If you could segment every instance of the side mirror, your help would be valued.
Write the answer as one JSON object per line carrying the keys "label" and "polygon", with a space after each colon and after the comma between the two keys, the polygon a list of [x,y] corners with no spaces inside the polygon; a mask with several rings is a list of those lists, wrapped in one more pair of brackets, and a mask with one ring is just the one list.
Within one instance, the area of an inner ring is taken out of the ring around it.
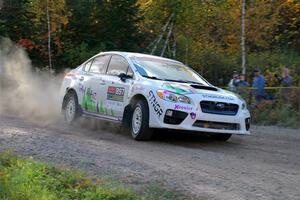
{"label": "side mirror", "polygon": [[131,78],[129,76],[124,73],[120,73],[118,76],[121,80],[121,81],[125,82],[127,78]]}

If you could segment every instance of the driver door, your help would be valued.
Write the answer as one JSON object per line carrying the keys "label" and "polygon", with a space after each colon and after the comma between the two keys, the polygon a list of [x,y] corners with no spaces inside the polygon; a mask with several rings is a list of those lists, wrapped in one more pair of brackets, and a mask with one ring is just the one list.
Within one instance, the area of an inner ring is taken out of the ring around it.
{"label": "driver door", "polygon": [[[129,65],[129,64],[126,59],[119,55],[112,55],[112,56],[108,65],[108,66],[105,78],[106,86],[106,90],[105,88],[106,93],[106,97],[104,101],[106,106],[107,106],[107,115],[112,116],[110,117],[115,117],[119,120],[122,120],[124,109],[126,105],[126,103],[128,99],[128,92],[131,87],[132,87],[133,83],[133,72]],[[121,80],[119,76],[122,73],[126,74],[129,76],[125,80]]]}

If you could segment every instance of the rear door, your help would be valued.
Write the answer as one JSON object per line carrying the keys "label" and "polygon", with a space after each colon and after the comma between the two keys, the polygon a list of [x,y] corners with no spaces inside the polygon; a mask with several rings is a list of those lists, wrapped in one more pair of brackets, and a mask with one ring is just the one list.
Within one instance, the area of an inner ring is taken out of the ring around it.
{"label": "rear door", "polygon": [[[107,111],[108,109],[107,115],[114,117],[115,117],[119,120],[122,120],[123,112],[124,112],[124,108],[126,105],[128,94],[128,92],[133,83],[133,72],[130,67],[129,64],[125,58],[119,55],[112,55],[107,69],[105,81],[106,81],[105,96],[104,104],[105,104]],[[121,80],[119,76],[122,73],[126,74],[130,76],[132,78],[128,78],[124,81]]]}
{"label": "rear door", "polygon": [[81,81],[82,83],[80,90],[82,94],[81,102],[82,110],[86,113],[97,115],[105,114],[105,111],[103,110],[103,106],[105,90],[105,82],[103,78],[107,69],[107,65],[110,57],[109,55],[101,55],[94,58],[88,70],[88,71]]}
{"label": "rear door", "polygon": [[93,61],[93,59],[91,59],[89,60],[83,64],[82,65],[82,66],[78,81],[78,86],[77,90],[78,102],[81,106],[82,105],[82,101],[85,91],[85,85],[84,87],[85,82],[92,76],[89,74],[89,70],[91,65]]}

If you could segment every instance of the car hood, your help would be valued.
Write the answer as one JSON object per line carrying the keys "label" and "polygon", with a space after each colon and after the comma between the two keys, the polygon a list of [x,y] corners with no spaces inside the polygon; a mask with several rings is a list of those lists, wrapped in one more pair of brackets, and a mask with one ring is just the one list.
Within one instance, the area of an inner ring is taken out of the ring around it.
{"label": "car hood", "polygon": [[211,86],[206,86],[195,84],[186,83],[168,82],[163,82],[161,86],[161,88],[172,92],[189,96],[192,98],[197,98],[206,99],[214,101],[224,101],[239,102],[240,98],[235,94],[229,91],[228,91],[218,88]]}

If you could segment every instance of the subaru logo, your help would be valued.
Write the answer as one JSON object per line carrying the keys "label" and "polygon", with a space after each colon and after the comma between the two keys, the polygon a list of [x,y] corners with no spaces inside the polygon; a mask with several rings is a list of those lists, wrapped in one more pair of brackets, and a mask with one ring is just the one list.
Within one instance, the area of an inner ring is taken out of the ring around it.
{"label": "subaru logo", "polygon": [[216,106],[217,109],[222,110],[225,108],[225,104],[223,103],[217,103]]}

